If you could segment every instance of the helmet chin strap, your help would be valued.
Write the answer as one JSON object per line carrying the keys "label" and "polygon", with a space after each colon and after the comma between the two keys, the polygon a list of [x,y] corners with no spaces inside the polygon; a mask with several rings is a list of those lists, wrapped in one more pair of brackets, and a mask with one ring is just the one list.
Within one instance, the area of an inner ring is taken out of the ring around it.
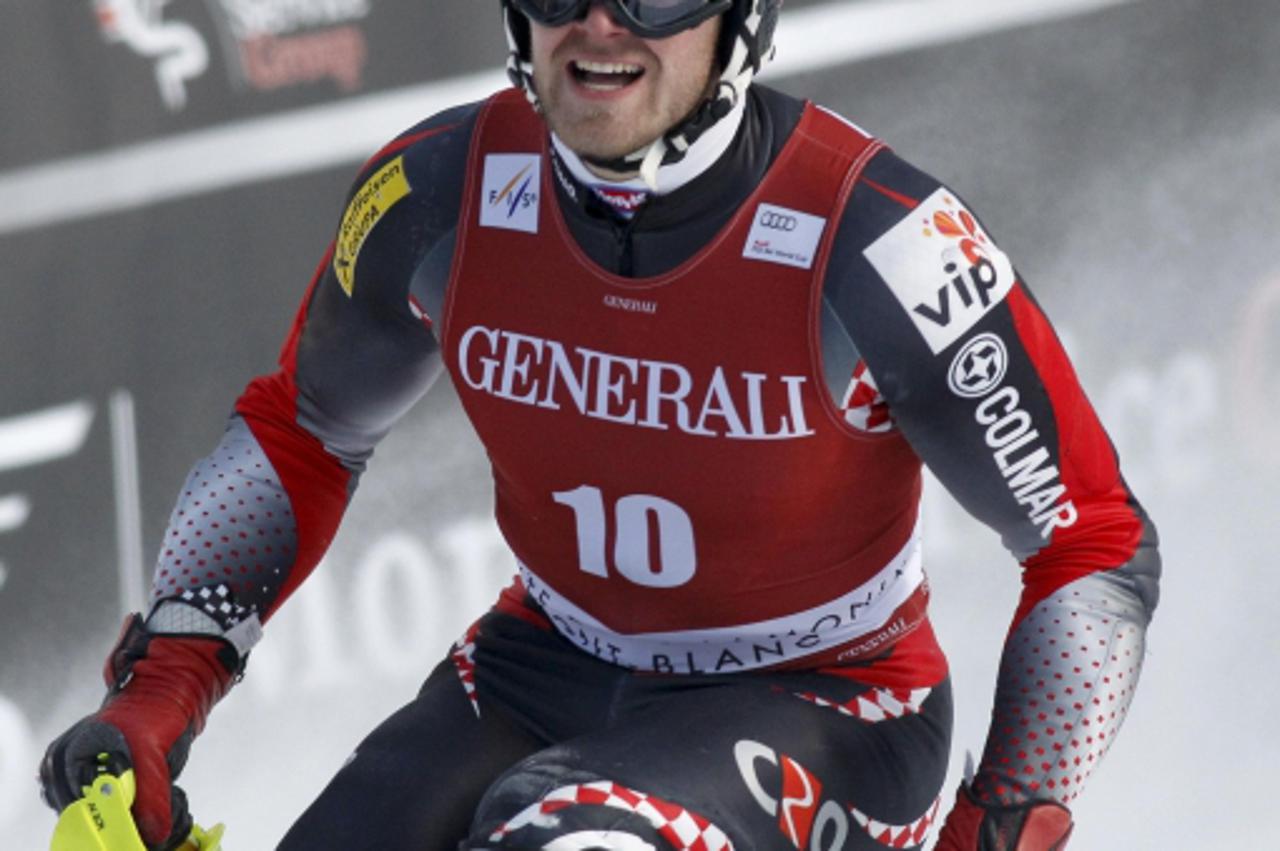
{"label": "helmet chin strap", "polygon": [[658,187],[658,171],[664,160],[669,149],[668,145],[664,137],[660,137],[648,147],[641,162],[639,173],[641,178],[651,190],[656,191]]}
{"label": "helmet chin strap", "polygon": [[[747,61],[748,46],[740,39],[736,39],[732,55],[726,68],[742,68],[737,74],[723,73],[712,96],[703,101],[691,115],[647,145],[621,158],[608,160],[584,157],[585,161],[595,166],[622,173],[637,172],[651,191],[659,192],[658,172],[661,167],[679,162],[685,157],[703,135],[720,126],[722,120],[736,112],[737,116],[730,122],[734,133],[740,120],[746,92],[757,70]],[[725,146],[732,137],[731,132]]]}
{"label": "helmet chin strap", "polygon": [[[677,158],[663,158],[665,140],[661,139],[647,146],[627,161],[627,168],[617,168],[619,160],[604,164],[596,159],[581,155],[569,148],[559,136],[552,131],[552,141],[561,159],[578,180],[588,185],[601,185],[631,189],[643,189],[656,194],[665,194],[674,191],[706,171],[731,145],[744,116],[746,103],[742,98],[724,118],[716,121]],[[612,179],[600,176],[600,170],[606,170],[616,175]]]}

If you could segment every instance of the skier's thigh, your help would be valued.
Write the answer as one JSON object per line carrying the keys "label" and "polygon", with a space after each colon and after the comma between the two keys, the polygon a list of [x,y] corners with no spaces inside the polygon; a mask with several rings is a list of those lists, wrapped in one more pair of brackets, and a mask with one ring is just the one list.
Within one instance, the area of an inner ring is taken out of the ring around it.
{"label": "skier's thigh", "polygon": [[633,696],[617,725],[538,752],[504,773],[481,803],[468,848],[637,851],[693,848],[771,851],[906,848],[920,847],[937,808],[938,795],[945,776],[951,718],[950,686],[945,682],[928,692],[892,693],[821,675],[786,675]]}

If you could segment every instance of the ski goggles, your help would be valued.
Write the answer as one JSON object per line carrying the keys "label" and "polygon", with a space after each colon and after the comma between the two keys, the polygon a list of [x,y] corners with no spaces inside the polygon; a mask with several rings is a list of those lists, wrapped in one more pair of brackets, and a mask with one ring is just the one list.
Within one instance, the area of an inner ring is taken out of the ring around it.
{"label": "ski goggles", "polygon": [[[604,0],[611,6],[614,19],[634,34],[643,38],[665,38],[695,26],[730,9],[735,0]],[[543,26],[557,27],[585,17],[593,0],[513,0],[514,6],[531,20]]]}

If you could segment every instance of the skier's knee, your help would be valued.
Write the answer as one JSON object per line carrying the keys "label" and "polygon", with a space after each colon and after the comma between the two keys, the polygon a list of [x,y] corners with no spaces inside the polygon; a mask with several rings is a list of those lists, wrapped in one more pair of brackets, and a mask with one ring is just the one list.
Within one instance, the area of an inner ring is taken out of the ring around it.
{"label": "skier's knee", "polygon": [[503,775],[485,795],[477,811],[471,838],[462,846],[469,851],[515,851],[669,851],[675,847],[665,839],[644,804],[645,797],[595,774],[549,760],[543,755]]}

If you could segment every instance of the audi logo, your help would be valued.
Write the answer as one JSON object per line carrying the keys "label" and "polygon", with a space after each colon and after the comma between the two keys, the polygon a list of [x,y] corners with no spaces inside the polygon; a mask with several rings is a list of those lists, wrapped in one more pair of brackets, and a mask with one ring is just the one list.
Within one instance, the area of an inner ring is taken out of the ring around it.
{"label": "audi logo", "polygon": [[798,225],[797,217],[773,211],[767,211],[762,214],[760,222],[763,227],[786,232],[794,231]]}

